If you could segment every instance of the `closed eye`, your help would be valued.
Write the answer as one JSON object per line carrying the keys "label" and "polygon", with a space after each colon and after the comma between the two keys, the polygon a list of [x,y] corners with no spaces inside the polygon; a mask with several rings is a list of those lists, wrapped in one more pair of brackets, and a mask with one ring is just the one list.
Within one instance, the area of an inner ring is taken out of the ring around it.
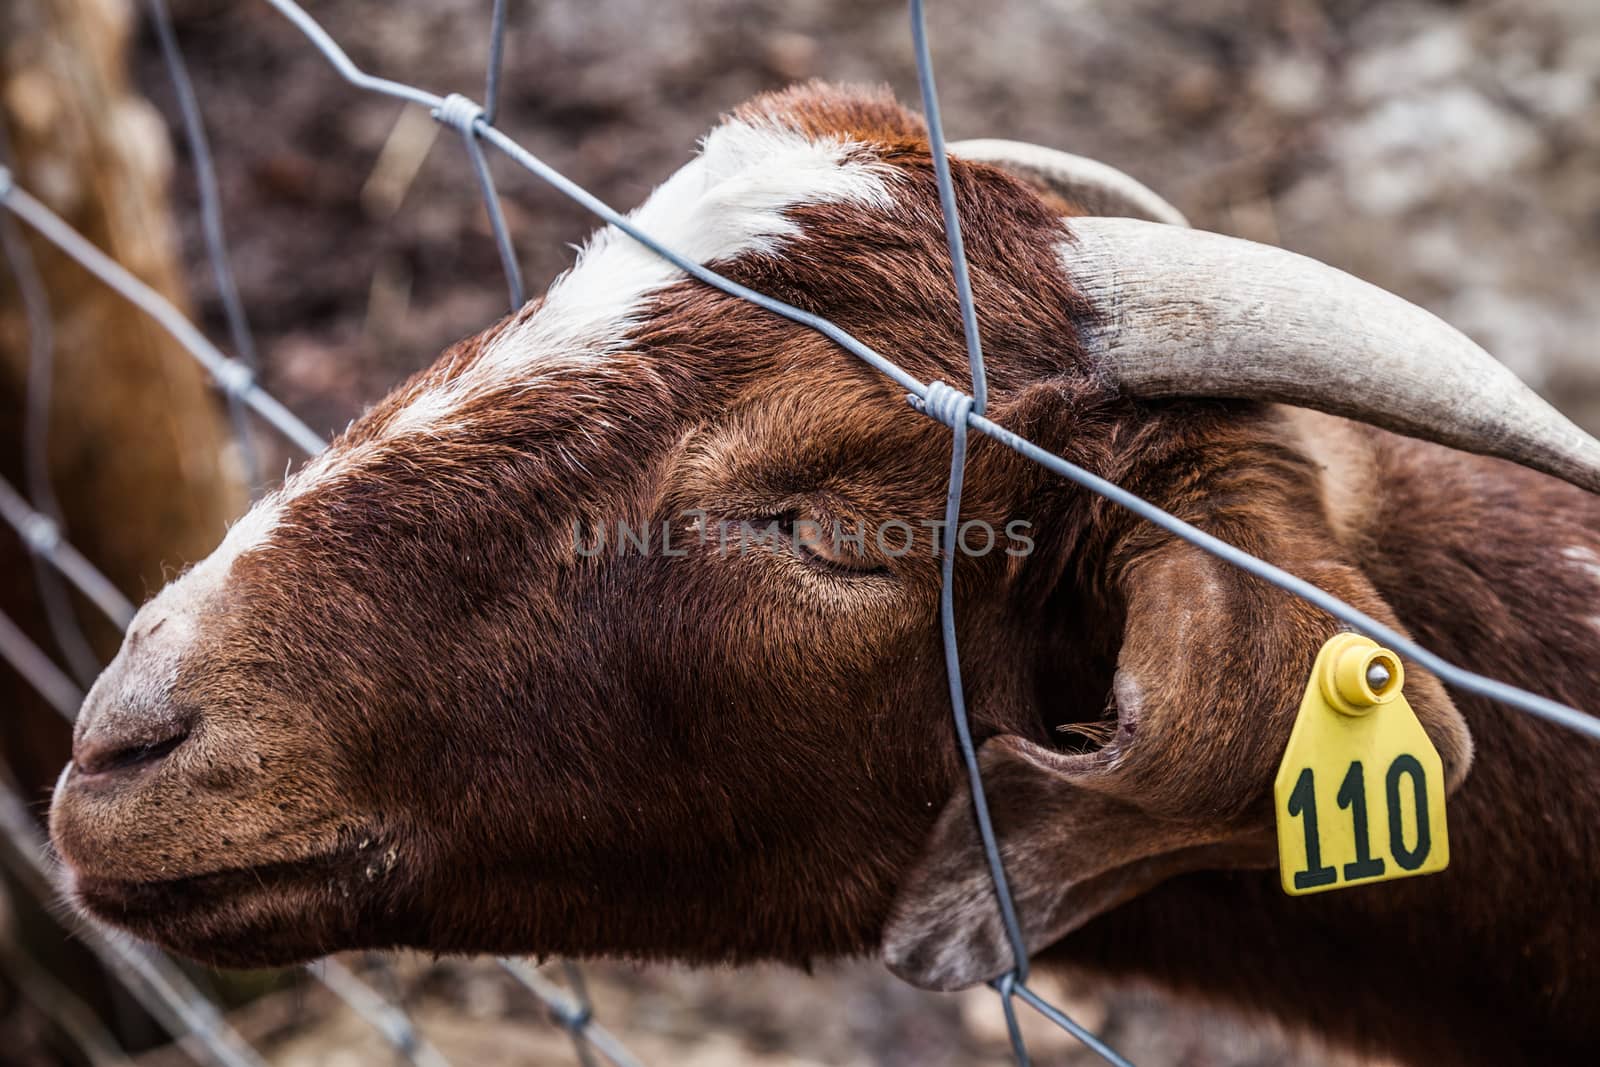
{"label": "closed eye", "polygon": [[830,522],[794,513],[764,519],[762,525],[772,530],[788,544],[800,558],[812,566],[837,573],[854,576],[888,573],[888,568],[870,552],[868,545],[869,535],[864,523]]}

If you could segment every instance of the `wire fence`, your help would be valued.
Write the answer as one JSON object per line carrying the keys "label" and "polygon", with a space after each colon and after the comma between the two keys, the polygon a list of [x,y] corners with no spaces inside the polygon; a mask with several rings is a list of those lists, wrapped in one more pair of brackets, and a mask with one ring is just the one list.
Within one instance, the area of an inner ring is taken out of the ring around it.
{"label": "wire fence", "polygon": [[[507,0],[493,0],[483,104],[456,93],[444,96],[362,71],[321,25],[292,0],[265,0],[296,27],[351,86],[426,108],[436,121],[460,133],[486,208],[513,310],[525,302],[521,272],[483,147],[487,145],[698,281],[818,332],[903,387],[910,407],[951,429],[951,462],[943,532],[940,620],[954,729],[1013,966],[993,982],[1017,1064],[1030,1064],[1015,1006],[1018,1000],[1070,1033],[1110,1064],[1129,1062],[1029,987],[1029,957],[993,830],[966,706],[956,632],[953,569],[969,432],[977,431],[1233,566],[1307,601],[1354,629],[1402,653],[1454,686],[1599,740],[1600,721],[1564,704],[1459,667],[1310,583],[1203,532],[1150,502],[1055,455],[984,417],[988,385],[940,116],[921,0],[909,0],[911,33],[973,387],[969,394],[938,380],[924,383],[832,322],[736,283],[653,239],[630,221],[496,128],[507,19]],[[230,404],[243,456],[255,456],[245,411],[253,412],[309,455],[326,447],[322,439],[256,383],[254,343],[228,262],[215,176],[198,106],[163,0],[149,0],[150,16],[173,81],[199,187],[204,236],[236,356],[225,355],[168,301],[86,240],[18,185],[0,156],[0,240],[23,295],[31,336],[26,442],[27,495],[0,480],[0,518],[13,527],[51,580],[65,578],[118,626],[126,628],[134,607],[65,539],[43,461],[49,371],[49,308],[25,246],[8,227],[14,216],[151,316],[210,373]],[[164,957],[108,931],[87,925],[84,939],[189,1049],[210,1062],[234,1067],[262,1062],[183,972]],[[597,1022],[580,971],[566,963],[567,991],[523,960],[502,959],[500,966],[546,1006],[552,1020],[570,1033],[579,1062],[639,1067],[639,1061]],[[373,1026],[404,1059],[421,1067],[445,1063],[402,1008],[340,963],[329,960],[308,970]],[[82,689],[13,623],[0,614],[0,654],[64,716],[73,717],[82,699]],[[15,790],[0,782],[0,828],[18,856],[22,879],[45,897],[53,893],[48,847]],[[64,657],[78,669],[69,610],[49,617]],[[260,488],[253,460],[246,461],[253,492]]]}

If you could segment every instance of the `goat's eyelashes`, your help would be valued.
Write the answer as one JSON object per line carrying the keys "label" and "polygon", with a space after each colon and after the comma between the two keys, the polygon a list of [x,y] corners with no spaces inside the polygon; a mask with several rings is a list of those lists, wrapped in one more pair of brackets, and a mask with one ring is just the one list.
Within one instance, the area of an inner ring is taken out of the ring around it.
{"label": "goat's eyelashes", "polygon": [[861,534],[863,524],[826,522],[821,519],[797,513],[788,513],[763,520],[762,524],[775,533],[791,548],[798,557],[813,567],[845,575],[875,575],[887,573],[887,568],[871,554],[866,537]]}

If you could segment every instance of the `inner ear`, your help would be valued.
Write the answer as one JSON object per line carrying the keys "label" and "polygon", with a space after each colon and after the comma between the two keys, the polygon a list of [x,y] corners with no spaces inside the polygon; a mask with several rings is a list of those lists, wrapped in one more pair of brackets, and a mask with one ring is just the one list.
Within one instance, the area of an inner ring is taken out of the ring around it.
{"label": "inner ear", "polygon": [[1066,753],[1085,754],[1099,751],[1115,741],[1119,723],[1115,681],[1125,622],[1119,604],[1101,612],[1086,612],[1064,605],[1050,612],[1058,622],[1044,638],[1033,668],[1033,689],[1036,707],[1050,745]]}

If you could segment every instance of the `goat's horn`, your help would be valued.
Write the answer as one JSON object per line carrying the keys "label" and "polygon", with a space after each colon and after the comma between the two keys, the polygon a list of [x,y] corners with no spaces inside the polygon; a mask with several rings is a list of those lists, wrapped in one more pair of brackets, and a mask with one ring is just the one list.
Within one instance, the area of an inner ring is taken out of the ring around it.
{"label": "goat's horn", "polygon": [[1088,158],[1027,143],[1001,139],[974,139],[949,144],[950,153],[962,159],[991,164],[1019,178],[1047,189],[1091,216],[1125,217],[1186,227],[1190,224],[1178,210],[1149,188],[1130,176],[1108,165]]}
{"label": "goat's horn", "polygon": [[1240,239],[1123,219],[1076,218],[1067,223],[1074,238],[1062,247],[1067,272],[1100,314],[1085,327],[1085,343],[1102,369],[1127,394],[1148,398],[1194,396],[1266,400],[1313,408],[1468,451],[1501,457],[1600,493],[1600,443],[1564,418],[1478,345],[1430,313],[1386,291],[1310,258]]}

